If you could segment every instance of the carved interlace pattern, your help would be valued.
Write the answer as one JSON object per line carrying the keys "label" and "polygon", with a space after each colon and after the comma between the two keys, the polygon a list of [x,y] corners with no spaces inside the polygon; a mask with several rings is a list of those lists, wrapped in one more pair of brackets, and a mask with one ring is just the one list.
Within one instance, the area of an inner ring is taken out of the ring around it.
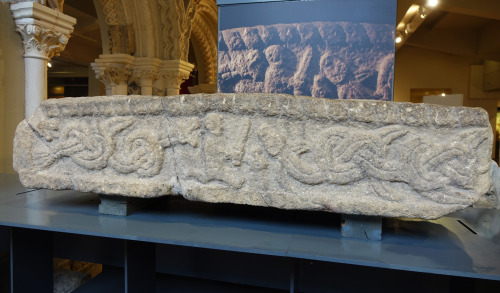
{"label": "carved interlace pattern", "polygon": [[108,25],[118,25],[120,24],[119,20],[119,16],[117,11],[116,6],[115,0],[100,0],[105,17],[105,23]]}
{"label": "carved interlace pattern", "polygon": [[[368,128],[358,128],[369,119],[376,119],[377,112],[362,116],[366,104],[348,106],[330,105],[327,110],[331,119],[342,120],[350,116],[351,125],[325,123],[318,116],[318,111],[305,114],[305,107],[283,99],[281,107],[273,108],[273,100],[240,101],[227,99],[225,95],[219,102],[207,103],[192,97],[188,103],[183,96],[163,101],[151,98],[144,103],[127,100],[115,100],[112,110],[129,112],[124,116],[109,113],[102,117],[97,103],[75,107],[45,108],[48,118],[32,126],[43,142],[33,151],[35,167],[42,171],[49,169],[68,158],[80,167],[89,170],[111,169],[120,174],[134,174],[140,177],[152,177],[161,173],[165,162],[186,156],[196,164],[184,170],[183,178],[205,185],[222,184],[233,189],[252,188],[250,174],[268,174],[259,178],[266,181],[270,173],[278,173],[275,184],[283,191],[297,193],[302,186],[324,188],[331,186],[341,187],[346,185],[367,184],[366,193],[389,202],[398,202],[404,199],[403,194],[415,194],[441,204],[467,204],[475,195],[478,175],[488,173],[488,157],[482,158],[480,154],[491,149],[491,130],[482,125],[475,112],[465,113],[461,119],[464,126],[455,128],[452,119],[454,113],[434,112],[440,109],[411,106],[411,111],[401,110],[403,114],[394,117],[393,121],[381,123],[372,122]],[[454,135],[435,138],[414,129],[415,123],[421,123],[430,129],[438,129],[444,125],[450,126],[447,131],[453,131]],[[308,123],[293,124],[292,120],[310,115]],[[425,115],[417,122],[411,117],[421,110]],[[141,117],[152,111],[156,114],[145,123]],[[385,103],[379,109],[393,113]],[[72,120],[70,116],[86,117]],[[257,114],[241,115],[248,112]]]}
{"label": "carved interlace pattern", "polygon": [[158,76],[158,68],[146,67],[135,67],[133,70],[133,74],[139,81],[139,82],[143,79],[155,80]]}
{"label": "carved interlace pattern", "polygon": [[[149,177],[156,175],[160,172],[163,161],[163,152],[156,134],[150,130],[145,129],[137,130],[127,130],[134,124],[134,120],[122,117],[114,117],[101,122],[93,121],[82,123],[69,122],[63,126],[52,120],[52,127],[60,130],[57,134],[57,138],[50,147],[35,150],[35,162],[41,168],[48,168],[58,160],[68,157],[79,166],[90,170],[99,170],[109,167],[122,174],[136,173],[141,176]],[[119,139],[116,135],[125,133]]]}
{"label": "carved interlace pattern", "polygon": [[162,29],[163,50],[163,54],[162,58],[167,59],[178,59],[187,61],[189,50],[189,40],[191,33],[191,25],[196,12],[196,8],[200,0],[191,0],[187,1],[179,0],[159,0],[160,10],[160,16]]}
{"label": "carved interlace pattern", "polygon": [[63,51],[68,42],[70,35],[68,34],[62,33],[40,25],[32,24],[20,24],[16,26],[16,30],[21,34],[23,41],[25,52],[25,56],[40,58],[45,59],[49,59],[55,56],[59,56],[60,52]]}

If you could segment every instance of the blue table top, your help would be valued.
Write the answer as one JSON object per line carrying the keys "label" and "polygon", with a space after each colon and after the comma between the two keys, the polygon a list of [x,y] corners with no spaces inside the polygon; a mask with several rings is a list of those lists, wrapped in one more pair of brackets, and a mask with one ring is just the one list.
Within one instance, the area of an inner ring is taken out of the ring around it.
{"label": "blue table top", "polygon": [[339,231],[340,225],[339,215],[330,213],[301,211],[292,211],[240,205],[191,202],[179,197],[173,197],[125,217],[98,214],[99,195],[74,191],[28,190],[21,186],[16,175],[0,174],[0,225],[85,235],[232,251],[384,268],[483,279],[500,280],[500,211],[469,208],[435,220],[384,219],[382,241],[376,241],[342,238]]}

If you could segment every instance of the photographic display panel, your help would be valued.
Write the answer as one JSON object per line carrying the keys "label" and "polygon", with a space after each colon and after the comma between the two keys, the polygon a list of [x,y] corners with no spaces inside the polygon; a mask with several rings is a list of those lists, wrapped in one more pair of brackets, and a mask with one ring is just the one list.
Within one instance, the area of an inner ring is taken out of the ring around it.
{"label": "photographic display panel", "polygon": [[395,42],[396,0],[317,0],[315,1],[273,1],[257,3],[246,1],[231,1],[219,2],[218,88],[218,92],[255,92],[282,93],[339,99],[366,99],[393,100],[393,86]]}

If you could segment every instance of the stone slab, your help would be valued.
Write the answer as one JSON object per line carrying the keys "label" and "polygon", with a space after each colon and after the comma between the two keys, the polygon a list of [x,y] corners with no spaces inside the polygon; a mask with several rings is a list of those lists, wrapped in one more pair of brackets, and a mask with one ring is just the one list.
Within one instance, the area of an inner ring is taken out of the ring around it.
{"label": "stone slab", "polygon": [[29,188],[68,189],[114,195],[147,198],[169,195],[181,195],[187,199],[211,202],[225,202],[291,209],[318,210],[349,214],[433,219],[470,205],[489,190],[491,181],[489,175],[492,134],[487,113],[479,108],[473,108],[360,100],[335,100],[278,94],[202,94],[194,95],[158,97],[148,96],[127,96],[72,98],[45,101],[30,118],[19,124],[14,141],[14,168],[18,171],[22,183]]}

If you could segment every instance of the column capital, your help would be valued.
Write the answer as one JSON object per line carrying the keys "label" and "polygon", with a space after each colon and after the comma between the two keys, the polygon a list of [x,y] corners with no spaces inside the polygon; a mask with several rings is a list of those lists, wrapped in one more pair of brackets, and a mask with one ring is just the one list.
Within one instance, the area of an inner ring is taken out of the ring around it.
{"label": "column capital", "polygon": [[96,74],[96,78],[100,80],[107,86],[113,87],[127,82],[132,73],[132,67],[134,63],[135,57],[127,54],[102,54],[90,65]]}
{"label": "column capital", "polygon": [[154,80],[158,77],[159,68],[161,63],[161,59],[146,57],[136,57],[134,64],[133,73],[139,80],[142,86],[143,80],[147,80],[152,82]]}
{"label": "column capital", "polygon": [[76,22],[76,19],[64,14],[58,10],[54,10],[36,2],[21,2],[19,3],[11,4],[10,8],[16,25],[16,29],[21,35],[23,41],[25,53],[25,57],[37,58],[41,59],[48,60],[54,56],[58,56],[64,49],[73,31],[73,26]]}
{"label": "column capital", "polygon": [[194,65],[185,61],[181,60],[163,60],[161,64],[160,71],[160,75],[166,84],[166,88],[171,90],[173,92],[176,87],[178,91],[181,84],[184,79],[188,79],[190,73],[194,67]]}

